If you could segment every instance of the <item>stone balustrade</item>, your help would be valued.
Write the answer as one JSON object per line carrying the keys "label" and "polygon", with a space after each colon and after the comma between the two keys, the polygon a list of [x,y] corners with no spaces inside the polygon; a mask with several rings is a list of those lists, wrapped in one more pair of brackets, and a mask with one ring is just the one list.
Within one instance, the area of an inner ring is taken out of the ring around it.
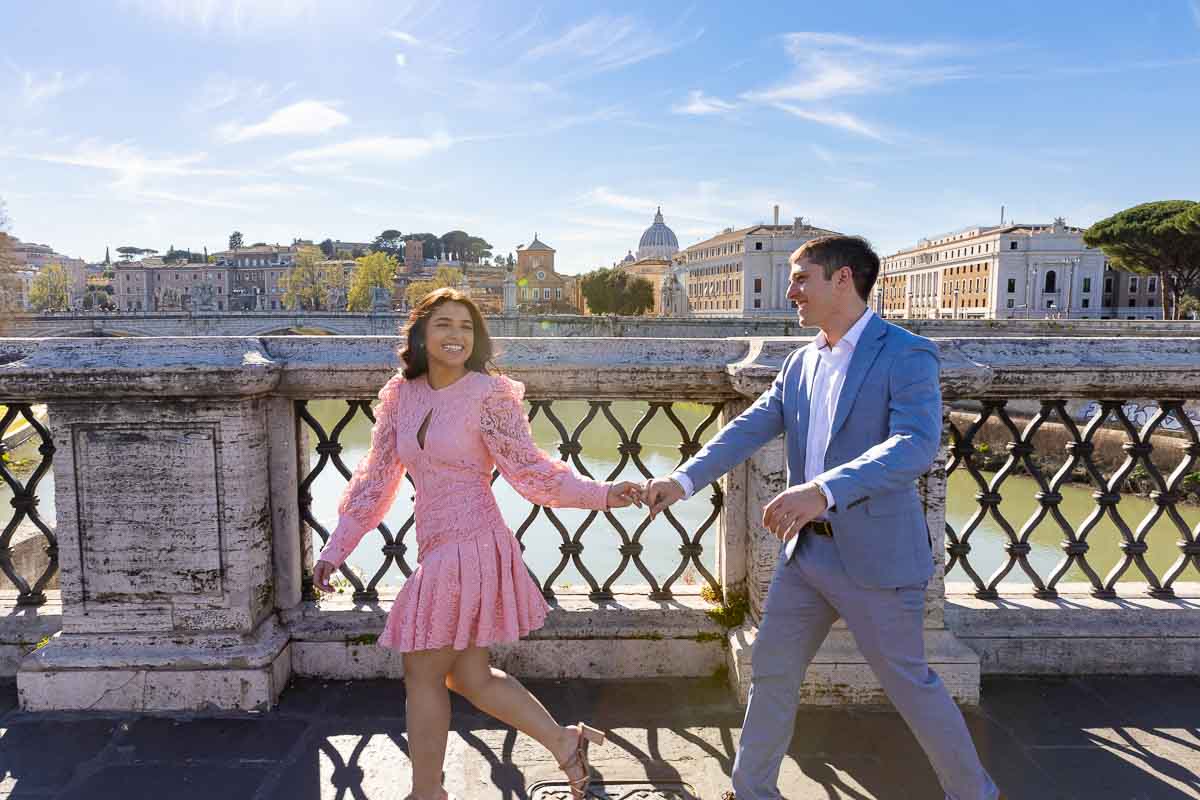
{"label": "stone balustrade", "polygon": [[[401,674],[400,659],[373,645],[390,603],[376,581],[352,578],[352,593],[316,600],[307,584],[312,559],[309,479],[340,455],[339,428],[325,429],[305,409],[314,399],[345,399],[348,415],[368,413],[368,402],[395,369],[398,340],[390,337],[211,337],[168,339],[0,339],[0,403],[9,405],[5,424],[36,401],[50,406],[41,469],[53,466],[58,519],[46,521],[47,562],[38,574],[19,575],[9,542],[20,519],[37,515],[36,476],[0,472],[14,490],[13,512],[0,510],[0,566],[17,589],[0,595],[0,667],[15,673],[25,709],[249,709],[274,703],[290,674],[359,677]],[[927,655],[960,702],[978,701],[980,673],[1195,672],[1200,663],[1200,527],[1188,528],[1183,486],[1200,461],[1194,408],[1200,397],[1200,339],[1081,339],[1045,337],[941,339],[946,404],[974,408],[948,422],[946,456],[921,481],[938,570],[927,591]],[[537,576],[555,605],[547,626],[529,639],[496,652],[505,667],[527,676],[618,677],[728,673],[732,688],[745,697],[750,651],[779,545],[758,523],[762,507],[785,485],[781,440],[726,476],[713,493],[713,511],[693,530],[680,529],[680,569],[657,575],[639,559],[641,526],[630,528],[607,514],[585,523],[620,540],[621,571],[640,573],[639,585],[591,573],[583,530],[562,530],[562,557],[581,567],[587,586],[556,589],[553,576]],[[680,457],[693,453],[704,434],[742,411],[770,382],[798,339],[541,339],[500,339],[499,367],[525,384],[532,414],[553,415],[556,400],[587,401],[589,420],[570,431],[560,424],[560,452],[581,467],[581,433],[602,425],[621,464],[648,473],[639,456],[641,423],[625,426],[606,413],[609,400],[637,400],[648,419],[685,400],[711,408],[703,427],[678,426]],[[836,627],[810,669],[803,691],[812,702],[878,702],[882,695],[845,627]],[[977,514],[957,529],[946,520],[947,479],[967,473],[978,483]],[[1063,563],[1043,575],[1029,560],[1029,536],[1048,519],[1062,530]],[[1121,563],[1091,568],[1088,537],[1100,516],[1120,521]],[[1151,483],[1155,515],[1132,523],[1121,516],[1123,483],[1139,467]],[[1096,512],[1080,522],[1057,513],[1063,482],[1081,473],[1095,491]],[[1037,518],[1008,520],[1001,502],[1017,470],[1036,481]],[[988,575],[974,568],[982,519],[995,519],[1005,535],[1003,567]],[[982,427],[993,422],[1011,431],[1008,459],[992,474],[977,464]],[[1050,475],[1036,459],[1040,430],[1053,424],[1068,433],[1063,465]],[[1146,534],[1164,517],[1179,533],[1172,565],[1154,568]],[[1099,432],[1125,437],[1126,462],[1110,470],[1092,454]],[[379,532],[386,558],[404,558],[403,528]],[[1166,441],[1180,461],[1167,473],[1152,455]],[[1068,569],[1084,564],[1085,583],[1062,582]],[[700,566],[698,585],[680,585],[679,573]],[[715,569],[705,572],[700,556],[713,553]],[[60,590],[46,589],[56,572]]]}

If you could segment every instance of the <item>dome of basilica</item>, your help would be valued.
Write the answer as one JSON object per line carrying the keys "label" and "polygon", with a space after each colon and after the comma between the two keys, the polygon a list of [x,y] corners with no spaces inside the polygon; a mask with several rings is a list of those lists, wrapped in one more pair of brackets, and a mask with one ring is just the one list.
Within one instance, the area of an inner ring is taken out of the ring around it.
{"label": "dome of basilica", "polygon": [[637,260],[652,259],[668,260],[680,249],[676,235],[664,222],[660,207],[657,211],[653,223],[642,235],[637,253]]}

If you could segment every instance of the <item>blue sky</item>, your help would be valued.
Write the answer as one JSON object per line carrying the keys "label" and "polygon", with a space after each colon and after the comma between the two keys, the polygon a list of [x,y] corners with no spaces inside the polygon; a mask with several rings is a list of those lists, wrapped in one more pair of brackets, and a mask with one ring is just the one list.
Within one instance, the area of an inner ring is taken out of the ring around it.
{"label": "blue sky", "polygon": [[507,252],[538,234],[559,251],[559,269],[573,273],[610,263],[635,246],[658,204],[684,246],[731,226],[766,221],[777,203],[785,220],[799,214],[819,226],[865,235],[887,253],[934,233],[998,220],[1002,204],[1017,221],[1042,221],[1060,215],[1081,226],[1140,201],[1200,196],[1200,0],[969,3],[915,2],[632,4],[274,0],[125,0],[36,3],[7,1],[0,12],[0,190],[16,235],[88,259],[102,258],[105,246],[222,248],[234,228],[252,241],[289,242],[294,238],[368,240],[387,227],[407,232],[467,229]]}

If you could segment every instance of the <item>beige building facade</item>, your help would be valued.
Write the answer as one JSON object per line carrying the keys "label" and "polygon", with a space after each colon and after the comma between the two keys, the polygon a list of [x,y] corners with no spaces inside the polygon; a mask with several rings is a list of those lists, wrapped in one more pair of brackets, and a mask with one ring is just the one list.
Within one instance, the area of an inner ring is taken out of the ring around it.
{"label": "beige building facade", "polygon": [[575,301],[577,290],[578,279],[574,276],[560,274],[555,271],[555,250],[539,240],[537,233],[529,245],[518,247],[516,259],[517,304],[519,309],[527,310],[537,306],[550,307],[560,304],[579,310]]}
{"label": "beige building facade", "polygon": [[971,227],[921,240],[915,246],[884,257],[871,305],[885,318],[981,319],[1048,318],[1109,319],[1162,319],[1161,305],[1147,298],[1147,279],[1128,281],[1129,276],[1109,269],[1104,253],[1083,244],[1083,231],[1059,218],[1049,224],[1013,224]]}
{"label": "beige building facade", "polygon": [[791,225],[764,224],[738,229],[727,229],[718,235],[686,248],[678,273],[688,315],[703,317],[750,317],[791,313],[792,306],[786,295],[790,274],[790,256],[799,246],[812,239],[837,233],[807,223],[798,216]]}

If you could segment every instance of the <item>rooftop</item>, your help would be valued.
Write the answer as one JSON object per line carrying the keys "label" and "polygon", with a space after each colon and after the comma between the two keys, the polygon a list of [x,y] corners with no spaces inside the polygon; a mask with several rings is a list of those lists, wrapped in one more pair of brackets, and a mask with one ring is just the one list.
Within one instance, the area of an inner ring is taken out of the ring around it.
{"label": "rooftop", "polygon": [[[0,791],[11,797],[113,799],[169,796],[174,800],[221,797],[258,800],[405,797],[410,787],[401,681],[326,682],[302,679],[290,685],[277,709],[265,714],[210,717],[73,714],[35,715],[14,710],[15,689],[0,685],[0,739],[4,760]],[[982,706],[966,718],[983,760],[1008,800],[1051,800],[1055,798],[1195,798],[1200,781],[1200,678],[996,679],[985,680]],[[608,744],[592,752],[598,778],[623,786],[624,791],[596,796],[717,800],[729,787],[728,778],[743,716],[724,685],[708,680],[657,679],[625,682],[531,681],[528,685],[560,721],[584,719],[609,732]],[[888,711],[806,709],[800,712],[779,784],[790,800],[930,798],[942,796],[924,756],[898,714]],[[561,775],[538,745],[455,698],[445,770],[447,788],[464,800],[556,799]],[[630,794],[638,786],[657,786],[660,793]]]}

